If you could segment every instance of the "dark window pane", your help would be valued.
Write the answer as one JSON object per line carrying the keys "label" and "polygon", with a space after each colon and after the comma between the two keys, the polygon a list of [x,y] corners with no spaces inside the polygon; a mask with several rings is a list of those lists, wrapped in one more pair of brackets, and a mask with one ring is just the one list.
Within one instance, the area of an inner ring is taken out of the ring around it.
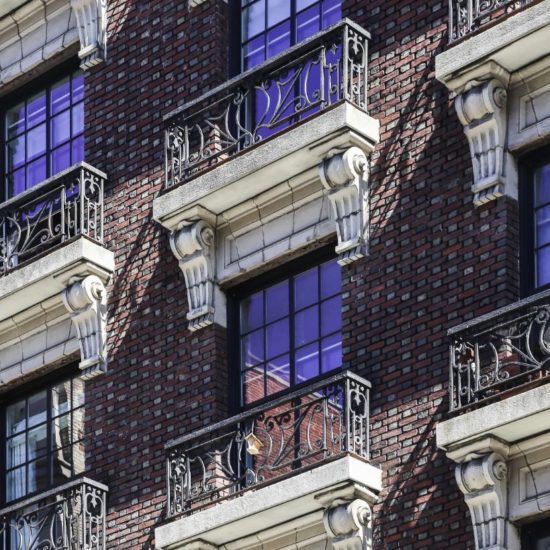
{"label": "dark window pane", "polygon": [[7,484],[7,500],[9,501],[17,499],[23,497],[26,493],[26,467],[24,466],[15,470],[14,470],[7,473],[6,486]]}
{"label": "dark window pane", "polygon": [[243,40],[247,40],[265,30],[265,0],[257,0],[243,10],[242,26]]}
{"label": "dark window pane", "polygon": [[7,139],[10,139],[17,135],[21,133],[25,130],[25,103],[23,102],[12,108],[7,111],[6,116],[6,135]]}
{"label": "dark window pane", "polygon": [[39,156],[42,156],[46,151],[47,146],[46,141],[46,124],[41,124],[28,132],[27,137],[27,160],[29,161]]}
{"label": "dark window pane", "polygon": [[273,26],[290,17],[290,13],[291,3],[289,0],[268,0],[268,27],[273,27]]}
{"label": "dark window pane", "polygon": [[322,357],[321,361],[323,373],[342,367],[342,351],[341,334],[335,334],[321,340],[321,351]]}
{"label": "dark window pane", "polygon": [[47,456],[30,463],[27,467],[27,479],[28,485],[27,489],[29,493],[37,492],[46,490],[48,487],[50,482],[49,477],[48,460]]}
{"label": "dark window pane", "polygon": [[259,330],[251,333],[243,338],[242,349],[243,364],[242,367],[245,368],[253,366],[263,362],[264,360],[264,333],[263,328]]}
{"label": "dark window pane", "polygon": [[321,335],[324,336],[335,332],[341,330],[341,296],[339,295],[322,303],[321,308]]}
{"label": "dark window pane", "polygon": [[300,383],[313,378],[319,375],[319,355],[318,344],[314,343],[299,349],[296,353],[296,363],[295,367],[296,377],[295,383],[299,384]]}
{"label": "dark window pane", "polygon": [[21,432],[26,428],[26,400],[21,400],[14,404],[7,407],[6,412],[6,435],[9,435]]}
{"label": "dark window pane", "polygon": [[288,281],[285,281],[269,288],[265,290],[266,296],[266,322],[270,322],[281,318],[289,314],[289,296]]}
{"label": "dark window pane", "polygon": [[51,110],[52,116],[70,107],[70,80],[68,77],[53,86],[51,90]]}
{"label": "dark window pane", "polygon": [[44,390],[28,398],[28,423],[29,427],[45,422],[47,419],[47,392],[48,391]]}
{"label": "dark window pane", "polygon": [[243,393],[244,403],[248,404],[258,400],[265,396],[264,385],[264,375],[263,366],[259,367],[256,367],[243,373]]}
{"label": "dark window pane", "polygon": [[550,283],[550,246],[537,250],[536,264],[537,262],[537,286],[542,286]]}
{"label": "dark window pane", "polygon": [[290,386],[290,369],[289,358],[288,354],[283,356],[269,361],[266,367],[266,374],[267,394],[270,395],[286,389]]}
{"label": "dark window pane", "polygon": [[295,345],[298,346],[308,343],[319,337],[319,310],[318,306],[314,306],[296,314],[295,319]]}
{"label": "dark window pane", "polygon": [[294,289],[295,297],[294,299],[295,303],[295,309],[299,309],[312,304],[318,301],[318,285],[317,266],[295,277],[295,284]]}
{"label": "dark window pane", "polygon": [[51,154],[51,158],[52,172],[57,173],[71,166],[71,143],[66,143],[53,151]]}
{"label": "dark window pane", "polygon": [[550,164],[538,168],[535,172],[535,207],[545,204],[550,203]]}
{"label": "dark window pane", "polygon": [[57,418],[53,420],[52,425],[52,448],[56,448],[63,447],[68,445],[72,443],[71,436],[71,427],[70,414],[66,414]]}
{"label": "dark window pane", "polygon": [[28,460],[33,460],[47,453],[47,424],[43,424],[28,431]]}
{"label": "dark window pane", "polygon": [[241,332],[248,332],[262,325],[263,323],[263,292],[260,291],[243,300],[241,303]]}
{"label": "dark window pane", "polygon": [[26,462],[26,433],[21,433],[8,439],[6,447],[6,465],[9,470]]}
{"label": "dark window pane", "polygon": [[59,484],[64,482],[71,478],[72,474],[72,461],[73,447],[69,446],[64,448],[58,449],[52,454],[53,480],[54,484]]}
{"label": "dark window pane", "polygon": [[27,128],[30,128],[42,123],[46,120],[46,95],[45,90],[29,100],[27,104]]}
{"label": "dark window pane", "polygon": [[71,128],[70,123],[70,111],[66,111],[52,118],[51,125],[51,135],[52,147],[55,147],[70,139],[70,132]]}
{"label": "dark window pane", "polygon": [[272,57],[280,53],[289,48],[291,44],[290,23],[288,20],[267,33],[267,43],[268,47],[267,56]]}
{"label": "dark window pane", "polygon": [[46,175],[46,157],[43,157],[31,163],[27,167],[27,180],[26,184],[28,188],[32,187],[45,180],[47,176]]}
{"label": "dark window pane", "polygon": [[288,352],[289,350],[289,319],[284,319],[267,326],[266,330],[267,350],[266,358],[270,359]]}
{"label": "dark window pane", "polygon": [[341,293],[341,269],[338,263],[334,260],[323,264],[320,266],[321,274],[320,272],[321,280],[321,297],[326,298]]}
{"label": "dark window pane", "polygon": [[550,206],[546,206],[537,210],[536,215],[536,246],[539,247],[544,245],[550,243]]}

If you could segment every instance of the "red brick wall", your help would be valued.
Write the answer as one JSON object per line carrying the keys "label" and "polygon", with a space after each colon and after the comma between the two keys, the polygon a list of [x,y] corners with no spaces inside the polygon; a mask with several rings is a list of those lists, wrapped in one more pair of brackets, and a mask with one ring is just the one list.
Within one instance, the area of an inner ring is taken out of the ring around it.
{"label": "red brick wall", "polygon": [[[371,182],[372,236],[370,257],[345,269],[344,332],[345,364],[373,382],[372,459],[384,468],[384,491],[376,511],[376,548],[473,548],[473,539],[465,506],[454,481],[452,464],[435,448],[434,425],[446,416],[448,367],[447,328],[509,302],[517,296],[517,215],[515,203],[504,199],[481,208],[474,208],[470,189],[472,176],[468,147],[445,88],[434,79],[434,56],[446,46],[447,2],[345,0],[345,13],[371,32],[369,110],[382,124],[381,142],[374,155]],[[170,250],[167,232],[152,220],[152,204],[163,183],[163,114],[225,80],[227,72],[226,3],[212,0],[188,12],[187,0],[110,0],[109,60],[87,74],[87,161],[108,173],[106,238],[108,247],[116,253],[117,270],[110,289],[110,373],[88,383],[87,440],[89,476],[110,485],[108,548],[153,548],[154,530],[165,514],[165,479],[164,446],[167,441],[227,416],[229,389],[225,330],[218,327],[189,334],[186,319],[187,302],[183,277]]]}

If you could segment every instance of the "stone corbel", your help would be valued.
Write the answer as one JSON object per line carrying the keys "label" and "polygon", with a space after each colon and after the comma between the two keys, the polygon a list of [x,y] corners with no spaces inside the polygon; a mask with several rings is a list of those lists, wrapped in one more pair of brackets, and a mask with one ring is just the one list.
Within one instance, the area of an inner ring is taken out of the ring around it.
{"label": "stone corbel", "polygon": [[80,47],[79,56],[81,60],[81,67],[84,71],[94,66],[106,59],[107,25],[107,0],[71,0],[71,6],[74,11],[76,18],[80,41]]}
{"label": "stone corbel", "polygon": [[107,335],[106,331],[107,319],[107,293],[103,283],[96,275],[90,275],[82,280],[71,284],[63,293],[62,297],[64,305],[70,313],[71,319],[76,331],[81,353],[81,360],[78,367],[83,371],[82,379],[90,379],[106,371],[107,365]]}
{"label": "stone corbel", "polygon": [[325,511],[323,518],[324,526],[333,548],[336,550],[366,550],[372,548],[372,511],[369,503],[361,499],[356,499],[350,502],[338,505]]}
{"label": "stone corbel", "polygon": [[199,220],[186,222],[171,234],[170,239],[171,249],[178,260],[180,268],[184,274],[188,297],[189,309],[187,316],[190,331],[195,331],[214,323],[215,272],[214,229],[204,218]]}
{"label": "stone corbel", "polygon": [[338,263],[343,266],[367,255],[368,251],[368,226],[369,222],[368,199],[368,159],[365,153],[357,147],[351,147],[343,153],[337,153],[330,156],[321,163],[319,170],[322,183],[328,193],[328,197],[331,203],[333,216],[336,223],[338,243],[336,250],[339,256]]}
{"label": "stone corbel", "polygon": [[507,495],[508,488],[507,477],[508,471],[506,461],[503,455],[498,452],[491,452],[494,443],[486,448],[489,452],[481,455],[475,452],[468,454],[463,462],[459,463],[455,469],[455,476],[459,487],[463,494],[471,516],[476,546],[476,550],[520,550],[517,528],[508,520]]}
{"label": "stone corbel", "polygon": [[481,82],[477,80],[471,81],[456,98],[455,107],[469,144],[473,168],[473,183],[474,205],[479,206],[504,195],[517,198],[517,178],[514,159],[507,149],[507,93],[505,79],[492,77],[489,73],[489,79]]}

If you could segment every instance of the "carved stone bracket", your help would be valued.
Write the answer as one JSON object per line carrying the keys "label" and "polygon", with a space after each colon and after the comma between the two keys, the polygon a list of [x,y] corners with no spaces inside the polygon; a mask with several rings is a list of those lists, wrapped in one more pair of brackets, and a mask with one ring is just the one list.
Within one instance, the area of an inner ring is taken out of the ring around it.
{"label": "carved stone bracket", "polygon": [[323,519],[325,528],[332,545],[335,550],[366,550],[372,548],[372,511],[369,503],[361,499],[356,499],[350,502],[338,505],[325,511]]}
{"label": "carved stone bracket", "polygon": [[106,59],[107,25],[107,0],[71,0],[71,6],[75,13],[80,40],[81,47],[79,52],[79,56],[81,60],[81,68],[85,70],[96,65]]}
{"label": "carved stone bracket", "polygon": [[514,160],[508,151],[506,143],[507,123],[507,91],[501,80],[494,78],[481,82],[473,81],[457,97],[455,101],[455,107],[469,143],[470,151],[473,167],[473,180],[474,205],[479,206],[504,195],[517,197],[517,178]]}
{"label": "carved stone bracket", "polygon": [[171,234],[170,243],[173,252],[179,262],[179,266],[184,275],[188,294],[189,310],[187,316],[190,331],[194,331],[214,323],[215,262],[214,245],[214,228],[204,220],[197,220],[183,225]]}
{"label": "carved stone bracket", "polygon": [[82,379],[89,379],[106,371],[107,365],[107,335],[106,331],[107,317],[107,293],[103,283],[96,275],[90,275],[82,280],[72,284],[64,291],[62,296],[64,305],[71,314],[71,319],[76,331],[81,353],[80,368],[83,372]]}
{"label": "carved stone bracket", "polygon": [[476,546],[476,550],[514,550],[519,549],[515,527],[507,520],[507,466],[504,458],[495,451],[484,456],[474,457],[467,461],[456,466],[455,475],[459,487],[465,496],[465,501],[469,509],[473,525]]}
{"label": "carved stone bracket", "polygon": [[369,164],[366,154],[357,147],[352,147],[343,153],[336,154],[324,160],[319,167],[321,181],[328,192],[328,196],[331,203],[333,215],[336,222],[338,243],[336,250],[339,256],[338,263],[343,266],[365,256],[368,252],[368,168]]}

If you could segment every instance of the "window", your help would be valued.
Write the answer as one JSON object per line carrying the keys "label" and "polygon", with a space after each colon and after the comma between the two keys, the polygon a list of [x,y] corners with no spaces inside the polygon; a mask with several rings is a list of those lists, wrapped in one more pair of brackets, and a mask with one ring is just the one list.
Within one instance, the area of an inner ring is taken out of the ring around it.
{"label": "window", "polygon": [[74,476],[84,472],[84,450],[83,446],[84,426],[84,383],[78,376],[58,382],[7,405],[4,410],[5,437],[4,442],[4,481],[1,486],[5,487],[4,501],[9,502],[19,499],[27,495],[40,492],[64,482]]}
{"label": "window", "polygon": [[247,70],[280,53],[291,46],[300,42],[320,31],[341,20],[341,0],[241,0],[241,41],[240,45],[241,57],[241,70]]}
{"label": "window", "polygon": [[239,301],[239,320],[241,405],[247,405],[305,382],[341,367],[342,362],[341,307],[341,270],[336,260],[332,259],[310,268],[298,271],[241,297]]}
{"label": "window", "polygon": [[534,523],[531,525],[527,525],[522,528],[522,541],[521,548],[525,550],[550,550],[550,527],[547,519]]}
{"label": "window", "polygon": [[525,160],[520,192],[521,212],[521,231],[522,235],[521,244],[521,277],[524,294],[539,290],[550,285],[550,150],[547,149],[536,153]]}
{"label": "window", "polygon": [[4,138],[3,147],[4,167],[3,171],[4,181],[3,198],[7,199],[17,195],[83,159],[84,153],[84,77],[82,72],[77,71],[61,78],[57,78],[48,86],[37,87],[22,100],[20,93],[3,113]]}

